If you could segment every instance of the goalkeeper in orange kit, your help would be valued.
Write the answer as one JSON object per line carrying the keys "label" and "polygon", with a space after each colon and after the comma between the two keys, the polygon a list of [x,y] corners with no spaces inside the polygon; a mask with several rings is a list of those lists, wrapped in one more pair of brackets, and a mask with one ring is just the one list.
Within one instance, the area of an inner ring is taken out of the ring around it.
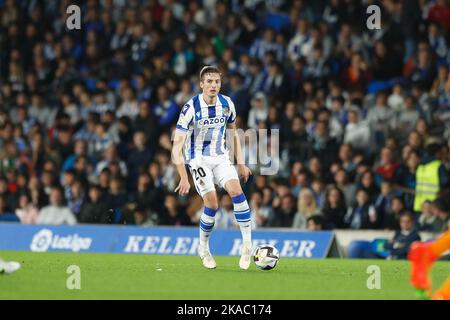
{"label": "goalkeeper in orange kit", "polygon": [[436,293],[432,296],[432,284],[429,275],[429,271],[434,261],[438,259],[443,253],[450,249],[450,230],[449,230],[436,240],[429,243],[423,243],[419,242],[413,243],[409,252],[408,259],[410,260],[412,268],[411,271],[411,284],[418,290],[418,294],[423,298],[429,298],[431,297],[436,300],[450,300],[450,276],[446,281],[442,287],[436,291]]}

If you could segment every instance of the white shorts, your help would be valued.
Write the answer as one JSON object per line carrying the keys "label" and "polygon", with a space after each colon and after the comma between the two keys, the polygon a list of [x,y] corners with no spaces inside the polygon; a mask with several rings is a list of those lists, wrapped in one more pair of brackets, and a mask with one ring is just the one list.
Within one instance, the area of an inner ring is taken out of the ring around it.
{"label": "white shorts", "polygon": [[228,155],[222,155],[218,156],[212,157],[207,156],[196,158],[190,161],[188,165],[197,191],[201,197],[212,191],[216,191],[215,186],[216,184],[223,188],[227,182],[234,179],[239,181],[239,178],[235,168],[229,159]]}

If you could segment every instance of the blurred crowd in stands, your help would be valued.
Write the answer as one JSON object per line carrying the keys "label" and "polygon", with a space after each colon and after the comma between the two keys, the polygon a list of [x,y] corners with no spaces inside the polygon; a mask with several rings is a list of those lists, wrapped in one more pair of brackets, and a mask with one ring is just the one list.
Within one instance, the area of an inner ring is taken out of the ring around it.
{"label": "blurred crowd in stands", "polygon": [[[441,232],[449,227],[450,111],[450,6],[447,0],[386,0],[382,1],[322,0],[126,0],[70,1],[0,0],[0,221],[58,224],[90,223],[152,225],[197,225],[203,202],[192,187],[190,196],[180,197],[173,193],[179,179],[171,160],[171,135],[182,106],[199,91],[198,72],[203,65],[217,65],[223,73],[222,92],[235,100],[240,128],[280,130],[279,155],[275,160],[281,166],[277,175],[259,175],[259,166],[253,166],[254,177],[244,186],[252,211],[254,227],[282,227],[315,230],[340,228],[400,230],[400,216],[408,214],[416,230]],[[221,193],[216,228],[235,228],[232,199]],[[418,166],[433,163],[421,185],[434,184],[433,195],[415,199]],[[79,5],[82,13],[80,30],[68,30],[66,8],[72,4]],[[371,3],[381,7],[381,29],[368,30],[366,9]]]}

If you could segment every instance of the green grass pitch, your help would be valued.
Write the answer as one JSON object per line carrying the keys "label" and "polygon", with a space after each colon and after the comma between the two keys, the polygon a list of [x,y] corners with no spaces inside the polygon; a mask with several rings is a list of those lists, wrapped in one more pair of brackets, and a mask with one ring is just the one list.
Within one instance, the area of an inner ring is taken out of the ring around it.
{"label": "green grass pitch", "polygon": [[[275,270],[265,271],[259,270],[254,264],[247,272],[238,268],[238,257],[216,257],[218,268],[212,271],[202,268],[199,257],[113,254],[38,253],[6,251],[0,253],[3,259],[20,261],[23,267],[14,274],[0,276],[0,299],[188,299],[250,299],[254,300],[279,299],[415,299],[415,294],[409,283],[409,263],[404,261],[360,260],[334,259],[311,260],[303,259],[281,259]],[[69,265],[78,265],[81,271],[81,290],[69,290],[66,286],[67,278],[71,275],[66,273]],[[381,289],[368,290],[367,285],[368,274],[366,269],[371,265],[378,265],[381,270]],[[443,282],[450,273],[450,262],[439,262],[434,266],[432,275],[435,287]]]}

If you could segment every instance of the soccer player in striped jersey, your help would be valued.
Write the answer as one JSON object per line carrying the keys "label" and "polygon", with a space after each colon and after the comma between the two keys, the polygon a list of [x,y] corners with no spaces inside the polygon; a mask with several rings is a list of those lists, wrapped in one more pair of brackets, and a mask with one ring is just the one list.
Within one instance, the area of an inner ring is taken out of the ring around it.
{"label": "soccer player in striped jersey", "polygon": [[[246,182],[251,174],[250,170],[244,163],[242,151],[235,124],[236,112],[234,104],[230,98],[219,93],[221,86],[221,74],[218,68],[211,66],[204,66],[200,72],[200,85],[202,93],[191,98],[183,107],[177,124],[172,152],[172,156],[180,176],[180,181],[175,191],[184,196],[189,193],[190,186],[185,163],[190,171],[197,191],[204,200],[204,209],[200,221],[200,240],[198,252],[203,264],[207,268],[212,269],[216,267],[216,263],[209,250],[209,239],[215,223],[215,215],[218,209],[218,199],[215,186],[216,184],[225,189],[231,197],[233,202],[235,217],[240,227],[243,240],[239,265],[241,269],[248,269],[250,265],[252,248],[251,239],[251,215],[249,206],[240,184],[239,175]],[[233,150],[238,166],[239,176],[230,160],[225,141],[226,134],[233,138]]]}

